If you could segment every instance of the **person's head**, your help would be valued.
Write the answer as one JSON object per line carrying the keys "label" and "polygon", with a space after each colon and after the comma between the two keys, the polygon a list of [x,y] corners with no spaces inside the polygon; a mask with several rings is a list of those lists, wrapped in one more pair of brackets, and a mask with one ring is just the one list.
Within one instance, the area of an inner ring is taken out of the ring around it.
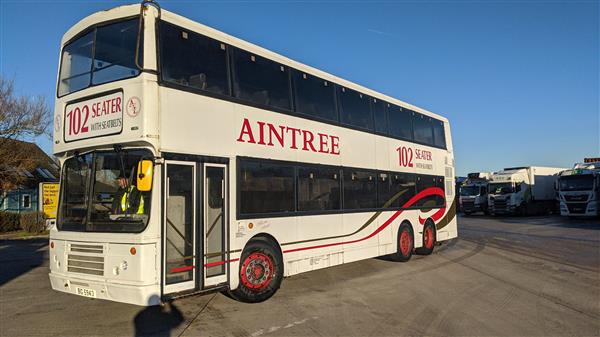
{"label": "person's head", "polygon": [[117,179],[119,187],[120,188],[122,189],[127,188],[128,184],[128,182],[126,178],[121,176],[122,177],[118,177]]}

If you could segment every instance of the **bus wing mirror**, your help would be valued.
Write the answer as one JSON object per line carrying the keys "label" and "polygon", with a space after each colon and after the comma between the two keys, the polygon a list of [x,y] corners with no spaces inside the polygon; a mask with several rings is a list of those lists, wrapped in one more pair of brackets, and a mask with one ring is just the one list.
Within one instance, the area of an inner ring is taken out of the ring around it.
{"label": "bus wing mirror", "polygon": [[138,191],[145,192],[150,191],[152,187],[153,167],[153,162],[150,160],[142,160],[138,163],[137,176],[137,187]]}

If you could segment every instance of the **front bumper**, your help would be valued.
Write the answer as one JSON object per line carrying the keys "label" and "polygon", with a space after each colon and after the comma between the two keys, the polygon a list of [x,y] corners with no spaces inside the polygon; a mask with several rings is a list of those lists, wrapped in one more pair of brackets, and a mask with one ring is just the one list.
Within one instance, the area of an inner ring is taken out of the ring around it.
{"label": "front bumper", "polygon": [[136,286],[92,280],[51,272],[49,276],[52,288],[54,290],[81,296],[77,293],[76,288],[78,287],[95,291],[96,298],[101,299],[121,302],[143,306],[160,305],[160,287],[157,285]]}
{"label": "front bumper", "polygon": [[592,217],[600,216],[599,211],[597,204],[594,202],[566,202],[560,201],[560,212],[562,216]]}

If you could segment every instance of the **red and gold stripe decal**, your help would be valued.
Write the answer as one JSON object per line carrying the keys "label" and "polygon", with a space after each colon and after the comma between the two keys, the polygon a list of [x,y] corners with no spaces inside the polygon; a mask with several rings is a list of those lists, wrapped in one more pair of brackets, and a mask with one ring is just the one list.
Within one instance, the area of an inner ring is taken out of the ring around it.
{"label": "red and gold stripe decal", "polygon": [[[402,206],[403,209],[395,211],[384,223],[368,235],[358,239],[304,247],[283,250],[283,253],[289,253],[307,250],[336,246],[346,244],[351,244],[367,240],[375,236],[387,227],[403,213],[406,208],[412,207],[415,203],[424,198],[432,196],[439,196],[444,198],[444,192],[441,188],[435,187],[430,187],[418,193],[414,196]],[[454,200],[451,206],[446,212],[446,207],[439,208],[430,218],[435,222],[438,230],[446,226],[456,215],[456,205]],[[366,229],[367,225],[374,221],[381,212],[377,212],[375,216],[370,218],[359,230],[350,234],[326,238],[322,238],[293,242],[283,243],[282,246],[285,246],[302,243],[319,241],[350,236]],[[241,259],[237,258],[229,260],[213,262],[204,264],[204,267],[208,268],[238,261]],[[185,266],[171,269],[170,272],[175,273],[191,270],[195,266]],[[422,218],[419,214],[419,223],[423,225],[428,218]],[[236,250],[229,253],[236,253],[242,250]]]}
{"label": "red and gold stripe decal", "polygon": [[[285,250],[282,253],[287,253],[335,246],[360,242],[371,238],[376,235],[391,224],[397,217],[403,213],[404,209],[402,209],[397,211],[387,220],[373,232],[362,238],[354,240],[311,246]],[[418,201],[424,198],[437,195],[438,196],[444,197],[444,192],[441,188],[435,187],[431,187],[420,192],[414,196],[408,201],[405,204],[402,208],[407,208],[413,206]],[[438,214],[438,220],[444,212],[446,208],[445,207],[439,209],[434,215]],[[314,240],[325,240],[327,237]]]}

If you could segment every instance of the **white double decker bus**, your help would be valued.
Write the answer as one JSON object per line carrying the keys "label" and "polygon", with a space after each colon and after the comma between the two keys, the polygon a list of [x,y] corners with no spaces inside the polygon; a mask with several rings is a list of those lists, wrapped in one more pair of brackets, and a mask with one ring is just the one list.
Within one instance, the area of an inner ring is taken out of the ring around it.
{"label": "white double decker bus", "polygon": [[261,302],[274,294],[286,276],[387,254],[397,261],[408,261],[413,253],[430,254],[436,243],[457,237],[454,196],[454,160],[448,119],[310,67],[172,13],[146,2],[91,14],[69,29],[62,40],[54,123],[54,151],[62,166],[59,213],[56,226],[50,232],[50,280],[54,290],[85,296],[148,306],[181,296],[212,291],[229,291],[234,298],[248,302]]}

